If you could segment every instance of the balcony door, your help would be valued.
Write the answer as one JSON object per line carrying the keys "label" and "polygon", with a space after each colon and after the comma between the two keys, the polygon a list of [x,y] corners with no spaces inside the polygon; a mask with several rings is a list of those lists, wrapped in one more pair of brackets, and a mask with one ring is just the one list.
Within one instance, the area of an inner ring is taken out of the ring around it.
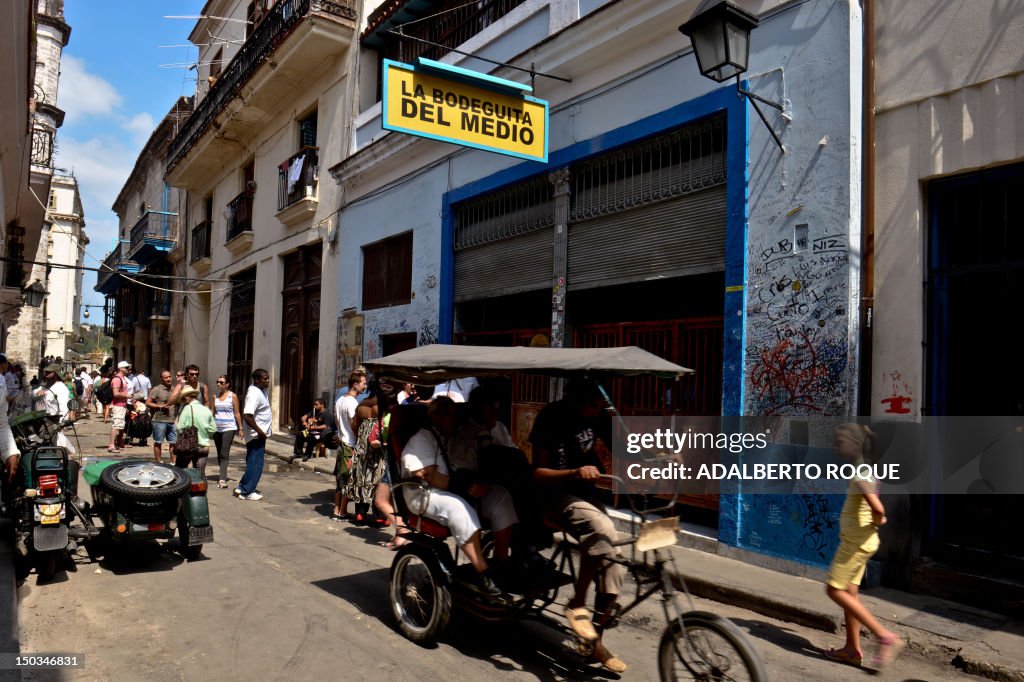
{"label": "balcony door", "polygon": [[283,299],[280,426],[292,430],[300,421],[302,414],[312,409],[312,400],[318,396],[317,375],[318,336],[320,315],[322,253],[319,242],[284,257],[284,286],[282,294]]}

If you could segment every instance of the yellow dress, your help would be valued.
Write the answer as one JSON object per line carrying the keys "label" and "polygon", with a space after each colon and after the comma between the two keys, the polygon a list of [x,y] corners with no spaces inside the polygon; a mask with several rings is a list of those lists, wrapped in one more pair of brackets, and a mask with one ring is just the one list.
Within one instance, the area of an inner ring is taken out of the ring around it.
{"label": "yellow dress", "polygon": [[837,589],[845,589],[850,585],[860,585],[869,559],[876,553],[880,545],[879,536],[873,521],[871,509],[857,485],[857,479],[849,482],[848,493],[840,517],[840,544],[829,568],[827,584]]}

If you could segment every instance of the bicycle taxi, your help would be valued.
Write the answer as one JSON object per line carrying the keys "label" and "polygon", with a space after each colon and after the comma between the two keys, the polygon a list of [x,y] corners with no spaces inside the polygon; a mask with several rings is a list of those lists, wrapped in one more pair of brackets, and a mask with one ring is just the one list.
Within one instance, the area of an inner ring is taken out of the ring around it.
{"label": "bicycle taxi", "polygon": [[[404,524],[401,537],[407,540],[397,551],[389,574],[389,602],[401,634],[422,645],[437,641],[450,621],[453,605],[481,620],[502,621],[529,619],[558,628],[574,639],[579,653],[589,657],[594,643],[577,637],[563,619],[551,616],[549,607],[559,603],[561,587],[575,583],[578,567],[578,544],[566,533],[559,531],[549,560],[528,575],[503,583],[507,598],[497,601],[485,597],[471,586],[472,567],[460,559],[459,548],[449,541],[449,529],[434,520],[411,513],[401,489],[415,489],[429,496],[429,486],[420,478],[399,478],[402,448],[424,420],[419,406],[402,406],[392,412],[389,464],[392,468],[392,501]],[[656,499],[657,507],[636,508],[633,495],[625,495],[634,513],[630,534],[617,542],[621,555],[604,560],[623,564],[636,593],[604,620],[604,629],[614,626],[624,616],[653,595],[660,595],[666,622],[658,650],[658,667],[662,680],[768,680],[762,661],[742,632],[730,620],[708,612],[695,610],[683,579],[668,548],[676,543],[678,519],[674,514],[676,499]],[[380,379],[428,386],[466,377],[507,377],[520,372],[561,379],[588,378],[601,382],[617,376],[651,375],[674,380],[693,372],[636,347],[581,349],[515,347],[509,348],[432,344],[364,363]],[[485,553],[490,545],[485,532],[482,542]],[[608,410],[617,417],[614,405]]]}

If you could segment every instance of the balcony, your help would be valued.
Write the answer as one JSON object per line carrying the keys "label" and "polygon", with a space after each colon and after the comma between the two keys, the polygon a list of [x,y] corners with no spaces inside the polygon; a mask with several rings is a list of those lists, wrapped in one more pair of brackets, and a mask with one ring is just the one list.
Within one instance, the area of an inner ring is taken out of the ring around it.
{"label": "balcony", "polygon": [[279,165],[277,213],[278,219],[287,226],[294,226],[299,224],[305,219],[312,217],[317,208],[318,174],[318,147],[304,147],[302,150]]}
{"label": "balcony", "polygon": [[171,293],[167,291],[154,291],[152,301],[150,320],[164,320],[169,319],[171,312]]}
{"label": "balcony", "polygon": [[209,265],[211,258],[211,242],[212,226],[210,221],[203,221],[192,228],[191,235],[192,239],[191,243],[190,262],[193,266]]}
{"label": "balcony", "polygon": [[252,242],[252,225],[254,192],[246,190],[236,197],[227,205],[227,225],[226,244],[248,247]]}
{"label": "balcony", "polygon": [[108,295],[116,292],[123,282],[122,274],[134,274],[139,272],[141,268],[138,264],[122,256],[122,250],[125,244],[120,244],[105,258],[97,274],[97,282],[94,288],[95,291]]}
{"label": "balcony", "polygon": [[177,214],[163,211],[146,211],[130,232],[130,243],[128,251],[129,257],[141,266],[147,265],[161,257],[166,256],[175,245],[177,238]]}
{"label": "balcony", "polygon": [[[168,154],[168,181],[173,184],[201,184],[209,179],[220,169],[224,156],[237,154],[236,144],[229,139],[248,139],[256,134],[270,115],[290,105],[311,80],[310,75],[331,67],[332,60],[345,52],[354,41],[357,16],[353,0],[281,0],[272,7],[221,74],[205,98],[200,101],[191,116],[171,143]],[[244,106],[229,107],[244,86],[246,91]],[[217,128],[216,136],[210,128]]]}
{"label": "balcony", "polygon": [[52,162],[53,158],[55,132],[48,128],[38,125],[33,128],[32,137],[31,165],[52,170],[53,166]]}

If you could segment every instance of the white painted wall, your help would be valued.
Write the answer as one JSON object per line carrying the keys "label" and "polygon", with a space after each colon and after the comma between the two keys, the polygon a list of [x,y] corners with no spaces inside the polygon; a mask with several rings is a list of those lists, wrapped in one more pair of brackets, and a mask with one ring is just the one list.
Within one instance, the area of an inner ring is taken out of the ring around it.
{"label": "white painted wall", "polygon": [[873,412],[883,413],[888,407],[880,401],[894,394],[911,398],[911,414],[920,414],[924,392],[925,293],[922,284],[926,277],[926,209],[922,182],[929,179],[1024,159],[1024,127],[1019,116],[1024,104],[1024,4],[994,0],[952,0],[940,4],[923,0],[892,1],[878,2],[876,69],[877,109],[875,243],[875,319],[872,398]]}
{"label": "white painted wall", "polygon": [[53,181],[51,191],[55,201],[49,213],[55,221],[50,230],[49,262],[54,265],[49,275],[44,332],[46,343],[46,354],[67,358],[67,343],[77,341],[77,326],[81,293],[80,286],[82,271],[58,267],[61,265],[79,267],[83,265],[84,253],[80,242],[84,233],[84,217],[81,213],[81,204],[78,194],[77,181],[72,177],[56,176]]}

